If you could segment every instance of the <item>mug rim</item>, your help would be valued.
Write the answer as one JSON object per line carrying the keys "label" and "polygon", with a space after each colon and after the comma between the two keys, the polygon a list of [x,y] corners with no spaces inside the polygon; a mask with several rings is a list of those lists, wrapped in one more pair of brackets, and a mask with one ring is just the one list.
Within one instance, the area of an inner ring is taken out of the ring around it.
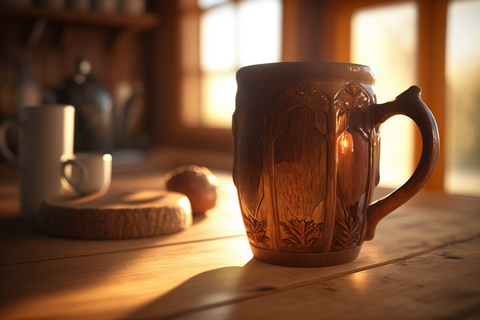
{"label": "mug rim", "polygon": [[360,64],[340,62],[275,62],[270,63],[250,65],[240,68],[236,73],[236,79],[239,86],[249,83],[263,83],[287,81],[295,81],[300,79],[311,78],[322,80],[342,80],[349,81],[354,80],[373,85],[376,78],[376,74],[375,69],[369,66]]}
{"label": "mug rim", "polygon": [[91,160],[89,159],[98,160],[96,159],[101,160],[105,162],[110,162],[114,159],[110,153],[105,153],[85,152],[77,152],[79,153],[75,153],[67,155],[62,155],[62,161],[73,160],[79,160],[77,161],[86,160]]}

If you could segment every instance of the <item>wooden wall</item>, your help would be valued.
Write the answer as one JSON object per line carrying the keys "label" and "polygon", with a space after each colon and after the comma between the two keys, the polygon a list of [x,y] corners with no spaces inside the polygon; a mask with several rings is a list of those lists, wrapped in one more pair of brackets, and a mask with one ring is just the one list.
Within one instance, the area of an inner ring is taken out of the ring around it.
{"label": "wooden wall", "polygon": [[[74,75],[76,71],[75,63],[77,59],[82,58],[89,60],[92,67],[90,75],[96,78],[113,98],[116,87],[123,82],[131,84],[139,81],[145,85],[145,92],[149,92],[158,87],[150,82],[155,79],[150,76],[151,59],[146,59],[148,43],[153,29],[158,28],[160,19],[158,13],[149,13],[144,17],[131,17],[124,14],[113,14],[93,12],[77,13],[67,9],[59,11],[50,11],[36,7],[30,8],[10,7],[0,4],[0,86],[9,86],[13,90],[18,79],[17,63],[21,60],[28,61],[32,75],[44,93],[53,88],[59,88],[65,79]],[[15,111],[5,112],[0,112],[0,121],[12,115]],[[139,125],[146,131],[150,133],[144,116]],[[145,95],[144,99],[146,107],[150,105],[149,96]],[[35,37],[35,26],[42,31]]]}

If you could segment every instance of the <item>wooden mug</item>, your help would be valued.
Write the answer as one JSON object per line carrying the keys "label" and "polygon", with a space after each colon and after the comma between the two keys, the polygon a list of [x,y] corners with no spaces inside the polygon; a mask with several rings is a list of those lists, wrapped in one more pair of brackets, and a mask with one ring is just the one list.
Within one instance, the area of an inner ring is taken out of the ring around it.
{"label": "wooden mug", "polygon": [[[383,104],[377,104],[374,92],[375,72],[367,66],[345,63],[287,62],[248,66],[237,71],[238,90],[232,124],[234,139],[234,160],[233,177],[249,242],[254,255],[260,261],[283,266],[310,267],[338,265],[355,260],[359,254],[363,241],[373,239],[376,226],[381,219],[407,201],[421,189],[433,172],[439,154],[439,136],[434,116],[420,98],[421,88],[412,86],[394,100]],[[421,158],[415,171],[408,181],[385,198],[371,204],[372,193],[379,181],[380,124],[397,114],[407,115],[416,123],[422,135],[423,147]]]}

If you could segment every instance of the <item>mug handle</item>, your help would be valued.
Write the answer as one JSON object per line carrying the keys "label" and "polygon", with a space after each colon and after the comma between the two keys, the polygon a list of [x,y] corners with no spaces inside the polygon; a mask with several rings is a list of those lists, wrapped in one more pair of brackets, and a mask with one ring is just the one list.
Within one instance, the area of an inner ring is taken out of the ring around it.
{"label": "mug handle", "polygon": [[[61,174],[66,180],[70,185],[76,189],[82,184],[85,180],[87,176],[87,170],[86,166],[82,163],[74,159],[70,159],[62,163],[61,168]],[[80,180],[76,181],[71,180],[66,174],[65,176],[65,167],[68,165],[72,165],[72,166],[76,165],[80,170],[81,172],[81,176]]]}
{"label": "mug handle", "polygon": [[439,154],[440,143],[437,125],[434,116],[420,98],[421,88],[418,86],[412,86],[401,94],[394,100],[383,104],[377,104],[373,105],[373,115],[374,127],[377,127],[391,117],[395,115],[404,115],[412,119],[418,127],[421,133],[423,145],[421,157],[419,162],[413,174],[405,184],[395,190],[387,196],[369,205],[367,209],[367,225],[366,240],[373,240],[376,227],[380,220],[410,199],[423,187],[430,177],[436,165]]}
{"label": "mug handle", "polygon": [[4,121],[0,126],[0,151],[9,163],[14,166],[17,167],[19,166],[19,162],[17,157],[11,150],[8,146],[6,140],[6,136],[7,130],[11,127],[18,125],[18,121],[11,119]]}

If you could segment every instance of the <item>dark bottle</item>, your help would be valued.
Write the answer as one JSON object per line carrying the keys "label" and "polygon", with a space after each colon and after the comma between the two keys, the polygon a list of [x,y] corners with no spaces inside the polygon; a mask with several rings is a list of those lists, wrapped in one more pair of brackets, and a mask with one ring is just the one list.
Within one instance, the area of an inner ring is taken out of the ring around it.
{"label": "dark bottle", "polygon": [[91,69],[90,62],[84,59],[79,59],[76,64],[77,72],[74,76],[65,80],[61,89],[57,91],[57,103],[74,105],[75,111],[75,128],[74,151],[111,152],[114,146],[113,109],[113,104],[112,99],[107,91],[103,89],[99,82],[94,78],[88,75]]}

